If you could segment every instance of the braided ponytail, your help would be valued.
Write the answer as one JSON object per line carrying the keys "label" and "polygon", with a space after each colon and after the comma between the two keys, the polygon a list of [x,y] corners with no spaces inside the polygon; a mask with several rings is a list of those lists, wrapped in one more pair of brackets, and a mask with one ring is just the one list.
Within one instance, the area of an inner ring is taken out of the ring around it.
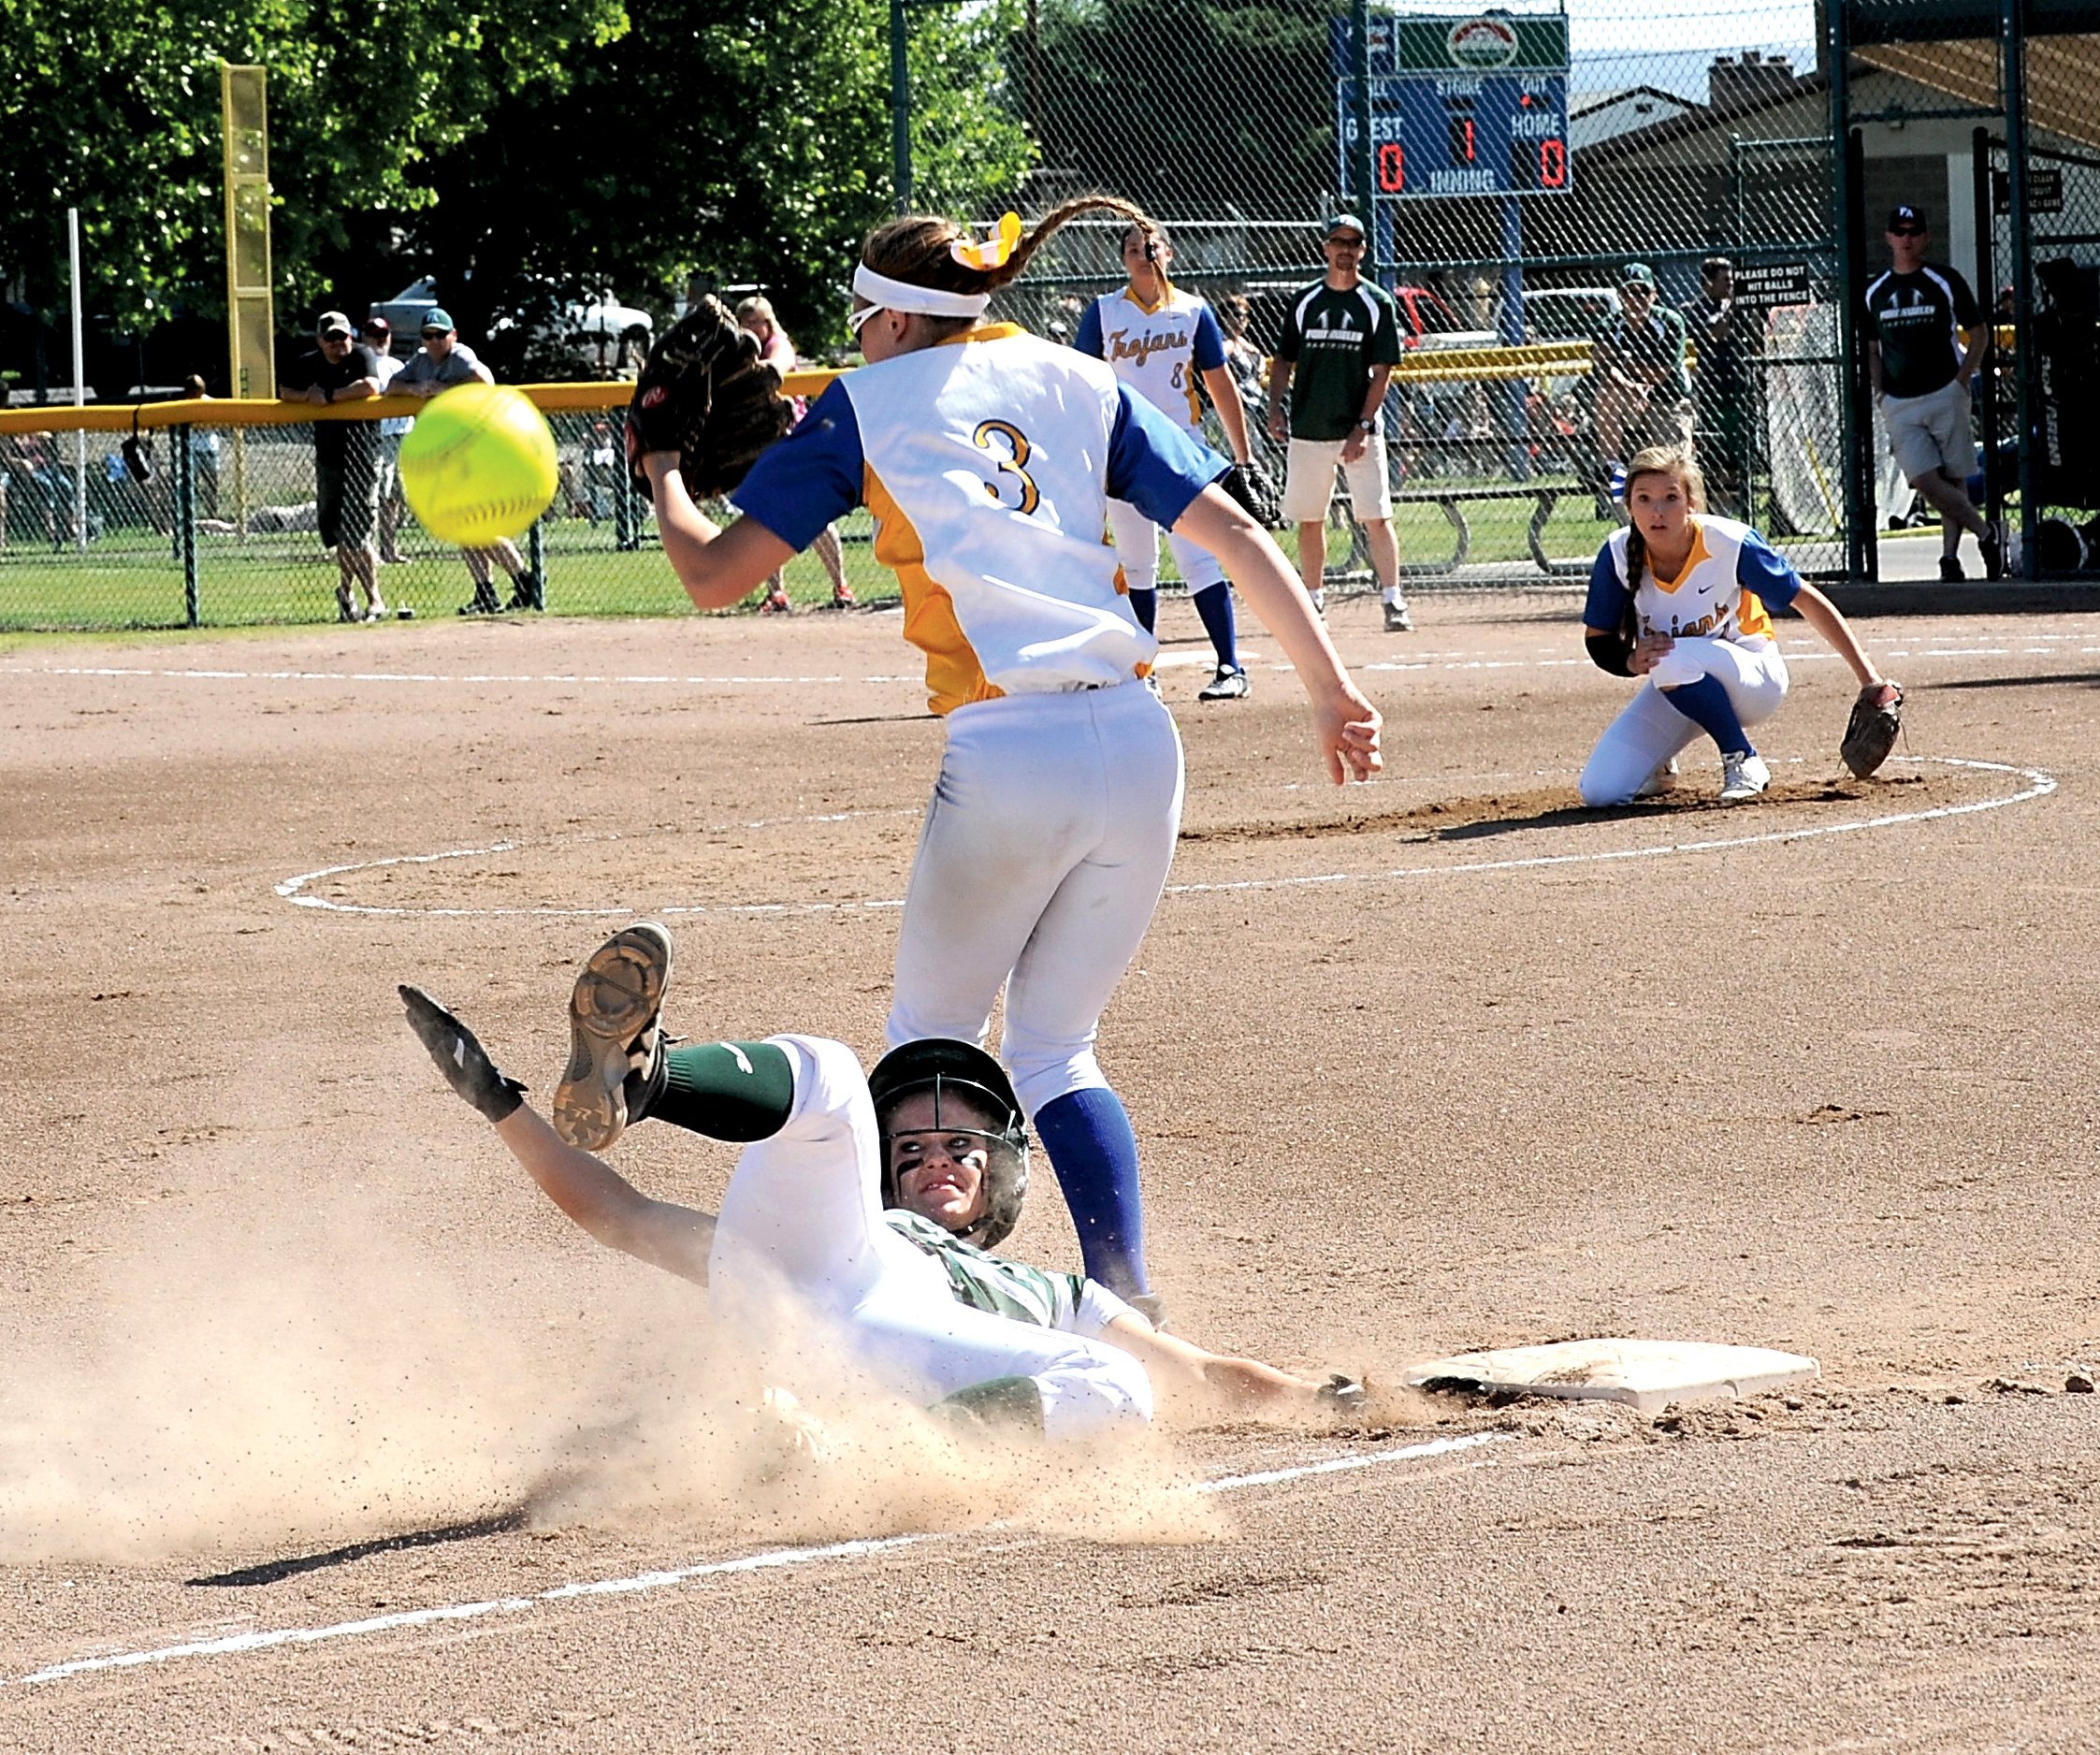
{"label": "braided ponytail", "polygon": [[[955,222],[940,216],[915,213],[892,220],[868,235],[861,257],[866,267],[890,279],[947,292],[991,295],[1020,278],[1035,253],[1062,226],[1088,211],[1106,210],[1122,216],[1150,237],[1162,235],[1158,224],[1135,204],[1113,195],[1098,194],[1078,196],[1050,210],[1019,242],[1007,261],[995,268],[979,269],[955,260],[949,245],[968,239],[970,234]],[[959,326],[968,319],[952,319]]]}

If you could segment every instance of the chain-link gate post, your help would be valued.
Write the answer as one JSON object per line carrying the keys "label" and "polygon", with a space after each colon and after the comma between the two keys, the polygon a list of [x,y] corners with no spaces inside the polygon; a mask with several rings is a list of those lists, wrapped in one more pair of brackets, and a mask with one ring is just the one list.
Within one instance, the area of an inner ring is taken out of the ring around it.
{"label": "chain-link gate post", "polygon": [[185,625],[194,629],[200,625],[199,582],[197,562],[194,458],[190,443],[192,428],[184,424],[172,428],[173,454],[171,458],[174,536],[183,578]]}
{"label": "chain-link gate post", "polygon": [[2004,516],[2005,485],[1998,457],[2000,439],[1996,367],[1996,320],[1994,294],[1991,154],[1990,131],[1980,125],[1972,132],[1972,190],[1977,233],[1975,288],[1979,301],[1991,300],[1984,312],[1991,335],[1972,389],[1972,403],[1979,412],[1985,469],[1985,515],[1995,526]]}
{"label": "chain-link gate post", "polygon": [[[2000,0],[2002,100],[2006,138],[2011,279],[2015,291],[2014,403],[2018,435],[2018,478],[2021,505],[2021,575],[2030,581],[2039,577],[2032,413],[2037,399],[2035,384],[2036,356],[2032,281],[2025,43],[2021,0]],[[1988,221],[1988,209],[1978,221]],[[1988,286],[1978,291],[1989,297]]]}
{"label": "chain-link gate post", "polygon": [[544,538],[543,531],[548,514],[543,514],[530,527],[528,535],[528,565],[531,577],[537,582],[534,594],[539,601],[528,606],[543,611],[546,609],[548,597]]}
{"label": "chain-link gate post", "polygon": [[[1369,0],[1352,0],[1351,63],[1353,73],[1352,118],[1355,135],[1351,161],[1351,177],[1366,227],[1366,250],[1361,271],[1364,278],[1375,285],[1381,283],[1382,256],[1376,210],[1379,206],[1373,174],[1374,148],[1371,130],[1370,36]],[[1323,215],[1320,222],[1324,226],[1333,215]]]}

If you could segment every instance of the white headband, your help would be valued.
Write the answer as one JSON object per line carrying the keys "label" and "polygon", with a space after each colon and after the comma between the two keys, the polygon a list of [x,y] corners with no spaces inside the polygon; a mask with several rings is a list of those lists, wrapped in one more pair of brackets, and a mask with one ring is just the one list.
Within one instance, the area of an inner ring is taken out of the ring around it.
{"label": "white headband", "polygon": [[992,301],[989,294],[963,294],[903,283],[879,274],[863,263],[856,268],[851,290],[873,305],[894,312],[949,317],[978,317],[984,313]]}

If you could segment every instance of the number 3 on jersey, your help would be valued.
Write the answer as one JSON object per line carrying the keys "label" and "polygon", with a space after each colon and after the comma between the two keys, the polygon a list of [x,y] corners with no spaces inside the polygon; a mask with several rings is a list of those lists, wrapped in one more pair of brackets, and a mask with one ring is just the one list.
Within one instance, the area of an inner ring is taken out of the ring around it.
{"label": "number 3 on jersey", "polygon": [[990,499],[1024,515],[1033,514],[1039,503],[1039,490],[1025,468],[1032,449],[1026,437],[1013,424],[1001,420],[981,421],[972,433],[975,445],[993,455],[1000,476],[1011,476],[1018,482],[1019,504],[1006,501],[1000,482],[992,481],[982,484]]}

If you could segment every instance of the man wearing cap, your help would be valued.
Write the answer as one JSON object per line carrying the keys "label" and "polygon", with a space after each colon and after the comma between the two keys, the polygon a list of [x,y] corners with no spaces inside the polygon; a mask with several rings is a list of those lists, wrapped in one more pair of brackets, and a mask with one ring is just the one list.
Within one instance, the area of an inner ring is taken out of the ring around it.
{"label": "man wearing cap", "polygon": [[1657,278],[1648,264],[1633,262],[1624,268],[1619,287],[1622,314],[1594,352],[1592,370],[1595,396],[1594,423],[1606,473],[1613,473],[1637,451],[1650,444],[1671,445],[1691,454],[1695,414],[1687,366],[1687,327],[1682,314],[1659,302]]}
{"label": "man wearing cap", "polygon": [[[386,612],[377,586],[377,556],[372,542],[378,501],[378,423],[369,420],[317,421],[313,422],[318,531],[324,544],[334,548],[339,561],[338,616],[343,622],[384,619]],[[316,320],[316,349],[298,357],[280,379],[280,397],[320,404],[369,399],[382,393],[377,364],[369,349],[356,343],[348,317],[331,310]],[[362,584],[366,607],[359,612],[353,584]]]}
{"label": "man wearing cap", "polygon": [[1325,525],[1338,464],[1343,468],[1355,517],[1366,530],[1371,563],[1382,588],[1386,631],[1408,631],[1413,626],[1398,587],[1399,553],[1395,533],[1381,414],[1392,369],[1402,357],[1398,313],[1391,296],[1359,277],[1367,233],[1357,216],[1340,212],[1327,225],[1325,240],[1325,276],[1294,298],[1268,373],[1269,436],[1289,447],[1282,514],[1297,527],[1300,575],[1316,610],[1324,611]]}
{"label": "man wearing cap", "polygon": [[1741,518],[1747,508],[1743,490],[1743,463],[1746,448],[1748,381],[1746,356],[1757,312],[1746,316],[1735,310],[1732,293],[1732,262],[1724,255],[1710,255],[1701,265],[1701,295],[1679,307],[1698,354],[1695,384],[1699,436],[1704,446],[1701,460],[1711,510],[1728,516]]}
{"label": "man wearing cap", "polygon": [[[455,324],[444,308],[433,306],[424,316],[421,330],[423,350],[406,364],[391,386],[396,393],[428,398],[456,385],[472,382],[494,384],[493,375],[471,349],[457,341]],[[500,539],[493,546],[462,548],[461,553],[474,587],[473,600],[458,608],[459,615],[495,614],[507,607],[513,610],[544,608],[542,583],[508,539]],[[500,602],[492,587],[492,563],[500,564],[512,581],[512,593],[507,605]]]}
{"label": "man wearing cap", "polygon": [[2003,557],[1999,534],[1969,500],[1965,485],[1977,467],[1969,387],[1991,337],[1973,294],[1958,270],[1925,259],[1930,233],[1923,210],[1904,203],[1891,210],[1886,230],[1893,266],[1868,284],[1863,323],[1870,381],[1883,415],[1892,455],[1908,484],[1942,515],[1941,580],[1955,583],[1965,577],[1957,550],[1964,529],[1977,536],[1988,578],[2002,577]]}
{"label": "man wearing cap", "polygon": [[[387,416],[379,422],[380,444],[377,466],[379,482],[378,548],[382,564],[406,564],[408,558],[398,551],[398,525],[404,506],[400,489],[398,461],[401,441],[413,425],[412,416]],[[361,337],[375,359],[382,396],[405,364],[392,353],[392,326],[385,317],[375,312],[367,317]]]}

